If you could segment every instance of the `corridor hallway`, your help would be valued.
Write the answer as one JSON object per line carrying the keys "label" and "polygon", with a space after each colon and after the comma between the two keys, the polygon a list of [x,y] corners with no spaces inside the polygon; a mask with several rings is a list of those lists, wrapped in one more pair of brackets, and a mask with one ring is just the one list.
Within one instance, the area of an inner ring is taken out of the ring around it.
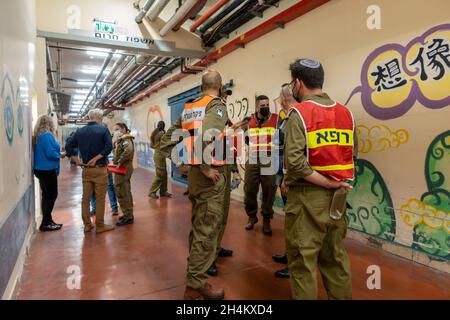
{"label": "corridor hallway", "polygon": [[[154,174],[144,169],[137,169],[133,175],[132,186],[135,204],[135,223],[103,234],[83,233],[80,210],[81,206],[81,169],[74,167],[70,168],[68,162],[64,159],[59,180],[59,194],[53,216],[56,222],[65,224],[61,231],[35,234],[23,274],[15,295],[15,299],[183,299],[188,238],[190,227],[190,202],[183,194],[185,188],[172,182],[171,189],[174,195],[172,199],[152,200],[147,199],[147,192]],[[243,230],[246,220],[242,202],[232,201],[229,220],[224,239],[224,247],[235,250],[231,258],[218,258],[219,277],[209,278],[212,284],[225,287],[225,299],[290,299],[289,279],[274,278],[274,272],[283,266],[271,261],[271,256],[284,250],[283,226],[284,218],[276,214],[273,224],[274,236],[268,237],[263,235],[261,221],[252,232]],[[374,248],[363,245],[347,238],[345,244],[350,256],[353,276],[353,299],[450,299],[450,279],[448,275],[414,263]],[[381,269],[381,290],[368,290],[366,283],[369,276],[366,271],[369,265],[378,265]],[[66,285],[74,267],[81,268],[81,289],[68,289]],[[318,299],[326,299],[326,292],[320,283]],[[114,220],[108,205],[105,216],[106,221]]]}

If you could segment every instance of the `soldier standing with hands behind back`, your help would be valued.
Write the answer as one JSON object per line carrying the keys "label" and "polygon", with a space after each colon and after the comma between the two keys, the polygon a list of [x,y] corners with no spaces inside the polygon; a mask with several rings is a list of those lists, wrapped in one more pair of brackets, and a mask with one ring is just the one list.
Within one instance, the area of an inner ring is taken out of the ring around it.
{"label": "soldier standing with hands behind back", "polygon": [[300,103],[291,108],[286,130],[285,158],[287,166],[282,189],[287,196],[285,228],[286,247],[288,259],[288,266],[291,277],[292,294],[295,299],[317,299],[317,265],[320,271],[329,299],[352,299],[352,290],[350,264],[348,256],[342,242],[346,235],[347,225],[345,214],[345,198],[337,197],[352,188],[350,184],[344,181],[354,179],[354,158],[356,151],[355,125],[352,114],[348,108],[332,100],[322,89],[324,78],[324,70],[319,62],[307,59],[299,59],[290,65],[292,80],[291,87],[294,98]]}

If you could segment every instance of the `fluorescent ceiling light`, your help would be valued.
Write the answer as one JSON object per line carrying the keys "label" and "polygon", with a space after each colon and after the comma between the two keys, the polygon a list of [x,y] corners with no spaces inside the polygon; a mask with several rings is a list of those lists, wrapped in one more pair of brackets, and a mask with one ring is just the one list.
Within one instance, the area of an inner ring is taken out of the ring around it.
{"label": "fluorescent ceiling light", "polygon": [[89,93],[89,89],[76,89],[75,92],[78,93],[85,93],[85,94]]}
{"label": "fluorescent ceiling light", "polygon": [[86,54],[90,56],[99,57],[106,57],[109,53],[110,52],[98,51],[86,51]]}
{"label": "fluorescent ceiling light", "polygon": [[94,81],[80,80],[76,82],[78,83],[77,84],[86,86],[90,86],[93,85]]}
{"label": "fluorescent ceiling light", "polygon": [[85,74],[98,74],[100,71],[100,69],[81,69],[80,71]]}
{"label": "fluorescent ceiling light", "polygon": [[[104,57],[109,56],[107,55],[111,53],[110,51],[86,51],[86,54],[92,57]],[[113,53],[113,58],[117,59],[117,58],[121,57],[121,54],[117,53],[115,53],[114,55]]]}
{"label": "fluorescent ceiling light", "polygon": [[[83,73],[87,74],[91,74],[95,75],[100,73],[101,69],[97,68],[82,68],[80,71]],[[105,75],[109,73],[110,71],[110,69],[106,69],[105,71],[104,69],[103,75]]]}

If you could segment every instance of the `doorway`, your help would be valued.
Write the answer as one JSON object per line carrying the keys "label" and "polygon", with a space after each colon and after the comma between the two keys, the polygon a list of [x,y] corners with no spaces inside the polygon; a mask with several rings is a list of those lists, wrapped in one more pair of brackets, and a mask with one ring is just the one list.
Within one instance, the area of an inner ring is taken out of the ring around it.
{"label": "doorway", "polygon": [[[200,86],[194,88],[187,91],[181,93],[168,99],[168,104],[170,108],[171,112],[171,124],[173,124],[180,116],[184,108],[185,103],[190,100],[198,98],[201,94],[201,90]],[[171,176],[173,180],[180,182],[187,185],[187,175],[181,173],[177,167],[171,162]],[[183,153],[182,148],[179,148],[179,154],[182,159]]]}

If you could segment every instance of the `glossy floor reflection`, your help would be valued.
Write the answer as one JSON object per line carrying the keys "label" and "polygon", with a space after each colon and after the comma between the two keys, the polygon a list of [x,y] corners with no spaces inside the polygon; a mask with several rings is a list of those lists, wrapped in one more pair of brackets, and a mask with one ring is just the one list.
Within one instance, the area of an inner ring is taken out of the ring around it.
{"label": "glossy floor reflection", "polygon": [[[63,229],[57,232],[37,233],[34,238],[21,282],[16,293],[15,299],[181,299],[183,295],[187,253],[187,242],[190,225],[190,202],[183,194],[185,187],[171,183],[170,190],[174,195],[173,199],[148,200],[147,191],[154,174],[138,168],[133,175],[132,186],[135,203],[135,223],[103,234],[83,233],[80,209],[81,199],[81,171],[77,168],[70,168],[65,162],[59,180],[59,195],[54,214],[54,221],[64,223]],[[290,299],[289,280],[275,278],[273,273],[283,266],[273,262],[270,255],[284,251],[283,229],[283,216],[276,216],[273,223],[274,235],[269,237],[263,235],[261,222],[251,231],[244,231],[246,219],[242,203],[233,201],[223,246],[234,250],[234,257],[218,259],[219,276],[210,280],[214,284],[225,288],[227,299]],[[345,240],[351,258],[353,279],[353,299],[450,299],[450,276],[351,240]],[[381,267],[382,274],[382,290],[368,290],[366,283],[368,275],[366,271],[368,266],[375,264]],[[81,270],[81,288],[73,288],[76,270]],[[115,221],[107,205],[106,221]],[[320,284],[319,299],[326,299],[326,293]]]}

